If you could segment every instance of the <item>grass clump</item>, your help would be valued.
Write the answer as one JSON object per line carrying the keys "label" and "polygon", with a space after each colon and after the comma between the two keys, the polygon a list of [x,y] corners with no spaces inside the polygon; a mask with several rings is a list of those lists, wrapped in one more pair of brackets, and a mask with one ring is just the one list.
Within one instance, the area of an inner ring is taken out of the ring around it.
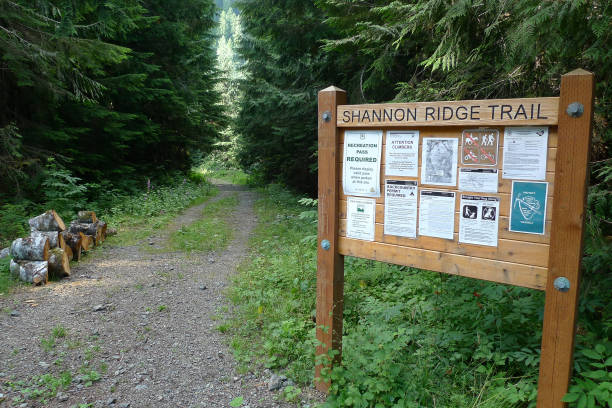
{"label": "grass clump", "polygon": [[172,234],[169,241],[169,249],[173,250],[186,252],[220,250],[224,249],[231,240],[233,236],[233,232],[228,222],[229,215],[233,212],[239,201],[237,194],[235,194],[216,201],[207,205],[202,212],[202,218],[187,226],[183,226]]}
{"label": "grass clump", "polygon": [[136,243],[144,237],[161,229],[185,208],[202,203],[219,192],[208,183],[197,183],[183,178],[183,182],[171,185],[152,189],[143,194],[125,197],[118,201],[109,209],[101,211],[99,218],[103,219],[111,226],[118,228],[119,234],[115,237],[111,237],[110,242],[119,245],[127,245]]}

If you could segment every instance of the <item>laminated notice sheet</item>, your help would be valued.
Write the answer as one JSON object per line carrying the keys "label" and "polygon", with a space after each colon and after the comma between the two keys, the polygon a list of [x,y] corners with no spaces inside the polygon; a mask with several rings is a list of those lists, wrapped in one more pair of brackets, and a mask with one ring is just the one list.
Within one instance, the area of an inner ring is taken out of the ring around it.
{"label": "laminated notice sheet", "polygon": [[421,190],[420,194],[419,215],[419,235],[449,239],[453,239],[454,231],[455,207],[455,192],[443,191],[439,191]]}
{"label": "laminated notice sheet", "polygon": [[385,164],[385,170],[387,176],[393,176],[418,177],[418,162],[419,140],[419,130],[411,131],[388,131],[386,137]]}
{"label": "laminated notice sheet", "polygon": [[424,184],[450,186],[455,186],[457,183],[458,139],[454,138],[423,138],[423,144],[422,149],[423,151],[421,177],[421,183]]}
{"label": "laminated notice sheet", "polygon": [[548,127],[506,127],[504,133],[503,165],[502,178],[507,179],[536,180],[546,180],[546,175],[548,140]]}
{"label": "laminated notice sheet", "polygon": [[353,195],[371,197],[380,197],[380,172],[382,144],[382,131],[365,131],[345,131],[343,165],[343,190],[345,195]]}
{"label": "laminated notice sheet", "polygon": [[510,221],[509,230],[515,232],[537,234],[543,235],[545,232],[546,213],[548,186],[548,182],[535,182],[513,181],[512,187],[511,200]]}
{"label": "laminated notice sheet", "polygon": [[461,194],[460,212],[461,211],[459,226],[459,242],[464,243],[491,246],[497,247],[498,243],[499,207],[500,199],[496,197],[465,195]]}
{"label": "laminated notice sheet", "polygon": [[347,202],[347,237],[369,241],[374,241],[375,235],[375,220],[376,200],[372,199],[352,197],[348,197]]}
{"label": "laminated notice sheet", "polygon": [[412,238],[416,238],[417,212],[417,181],[395,180],[386,180],[385,187],[384,231],[384,234]]}
{"label": "laminated notice sheet", "polygon": [[459,168],[459,190],[464,191],[477,192],[498,193],[498,169],[492,168]]}

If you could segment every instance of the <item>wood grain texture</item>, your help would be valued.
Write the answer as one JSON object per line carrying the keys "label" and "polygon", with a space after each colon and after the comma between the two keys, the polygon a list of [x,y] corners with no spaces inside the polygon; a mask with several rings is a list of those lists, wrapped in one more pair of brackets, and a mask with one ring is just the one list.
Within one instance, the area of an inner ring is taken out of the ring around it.
{"label": "wood grain texture", "polygon": [[[384,225],[380,223],[375,224],[375,235],[374,242],[386,243],[418,249],[426,249],[445,253],[463,255],[494,260],[498,260],[531,266],[548,267],[549,246],[545,244],[499,239],[497,247],[460,243],[458,241],[458,220],[456,226],[453,240],[417,235],[416,239],[384,234]],[[346,236],[347,219],[340,219],[339,236]]]}
{"label": "wood grain texture", "polygon": [[[560,400],[568,390],[572,367],[578,296],[580,284],[580,269],[584,223],[585,204],[588,174],[588,161],[591,142],[592,105],[594,92],[594,75],[584,70],[576,70],[562,76],[559,106],[558,146],[554,192],[555,202],[552,212],[552,224],[549,265],[549,277],[546,287],[546,295],[537,408],[558,408],[567,406]],[[578,102],[584,105],[584,114],[578,118],[570,117],[566,112],[567,105],[574,102]],[[570,280],[571,287],[569,291],[564,293],[554,289],[553,282],[558,277],[565,277]]]}
{"label": "wood grain texture", "polygon": [[337,106],[337,127],[371,127],[382,128],[402,126],[438,126],[442,125],[467,127],[472,126],[517,126],[540,125],[556,125],[558,121],[557,109],[559,98],[555,97],[540,98],[504,99],[465,101],[452,101],[384,104],[347,105]]}
{"label": "wood grain texture", "polygon": [[[322,370],[341,361],[343,306],[344,268],[344,257],[338,253],[337,244],[339,225],[339,196],[338,185],[336,181],[337,167],[337,151],[339,132],[336,126],[335,113],[339,104],[346,103],[346,94],[343,90],[333,87],[319,91],[318,101],[318,214],[317,293],[316,316],[316,334],[319,344],[316,350],[317,358],[325,358],[330,348],[339,351],[334,361],[323,362],[319,361],[315,369],[315,385],[318,390],[327,392],[330,384],[319,380]],[[321,245],[322,240],[327,240],[331,243],[329,250],[324,250]],[[322,118],[324,112],[332,113],[332,119],[326,122]]]}
{"label": "wood grain texture", "polygon": [[419,249],[377,242],[371,242],[340,237],[338,243],[338,250],[342,255],[355,256],[401,265],[479,279],[510,284],[541,290],[545,289],[547,273],[546,268],[524,265],[454,254],[444,253],[438,251]]}

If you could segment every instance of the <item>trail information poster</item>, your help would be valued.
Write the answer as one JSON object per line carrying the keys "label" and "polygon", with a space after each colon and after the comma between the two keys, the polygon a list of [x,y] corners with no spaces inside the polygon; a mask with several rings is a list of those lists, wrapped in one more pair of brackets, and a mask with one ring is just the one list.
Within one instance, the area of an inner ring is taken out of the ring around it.
{"label": "trail information poster", "polygon": [[464,191],[476,192],[497,193],[498,191],[498,169],[488,168],[459,168],[459,190]]}
{"label": "trail information poster", "polygon": [[390,131],[386,133],[385,168],[386,176],[418,177],[418,162],[419,140],[419,131]]}
{"label": "trail information poster", "polygon": [[499,130],[494,129],[477,129],[473,130],[465,130],[462,134],[462,164],[467,165],[492,166],[496,166],[498,161]]}
{"label": "trail information poster", "polygon": [[346,195],[353,195],[371,197],[380,197],[380,168],[382,145],[382,131],[346,131],[344,142],[343,173],[343,190]]}
{"label": "trail information poster", "polygon": [[497,247],[498,239],[498,219],[500,198],[494,197],[468,195],[461,195],[461,201],[460,205],[461,213],[459,227],[459,242],[464,243],[490,246]]}
{"label": "trail information poster", "polygon": [[450,239],[454,239],[455,202],[455,192],[422,190],[420,194],[419,227],[419,235]]}
{"label": "trail information poster", "polygon": [[546,174],[547,157],[548,139],[548,127],[506,127],[504,134],[503,165],[502,178],[507,179],[536,180],[546,180]]}
{"label": "trail information poster", "polygon": [[386,180],[385,191],[384,234],[412,238],[416,238],[417,212],[417,181],[395,180]]}
{"label": "trail information poster", "polygon": [[509,231],[544,235],[545,231],[545,226],[548,184],[547,182],[533,182],[513,181],[512,185],[510,222]]}
{"label": "trail information poster", "polygon": [[374,241],[375,235],[375,199],[348,197],[347,204],[347,237],[369,241]]}
{"label": "trail information poster", "polygon": [[423,138],[423,152],[421,178],[421,184],[451,186],[457,185],[458,139],[454,138]]}

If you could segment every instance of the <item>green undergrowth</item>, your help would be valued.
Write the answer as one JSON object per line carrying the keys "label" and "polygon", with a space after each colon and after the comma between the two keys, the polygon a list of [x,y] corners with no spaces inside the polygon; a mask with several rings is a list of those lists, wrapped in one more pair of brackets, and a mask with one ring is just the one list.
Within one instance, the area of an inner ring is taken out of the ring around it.
{"label": "green undergrowth", "polygon": [[[349,257],[345,257],[343,364],[324,376],[333,381],[326,407],[534,407],[537,390],[544,296],[542,292]],[[311,384],[314,376],[316,273],[316,214],[313,210],[313,200],[300,200],[276,185],[264,189],[256,207],[259,225],[251,242],[251,254],[234,280],[229,295],[236,307],[234,316],[223,324],[224,331],[230,333],[234,354],[243,365],[258,363],[275,370],[282,371],[301,385]],[[575,403],[582,398],[588,406],[610,407],[604,401],[609,397],[612,348],[608,338],[611,325],[609,293],[587,282],[580,306],[581,319],[578,331],[574,377],[569,398]]]}
{"label": "green undergrowth", "polygon": [[219,199],[206,205],[202,211],[202,218],[187,226],[183,226],[178,230],[172,233],[169,242],[169,250],[184,251],[184,252],[220,250],[224,249],[232,239],[233,235],[233,230],[227,221],[239,203],[239,199],[237,193],[233,195]]}

